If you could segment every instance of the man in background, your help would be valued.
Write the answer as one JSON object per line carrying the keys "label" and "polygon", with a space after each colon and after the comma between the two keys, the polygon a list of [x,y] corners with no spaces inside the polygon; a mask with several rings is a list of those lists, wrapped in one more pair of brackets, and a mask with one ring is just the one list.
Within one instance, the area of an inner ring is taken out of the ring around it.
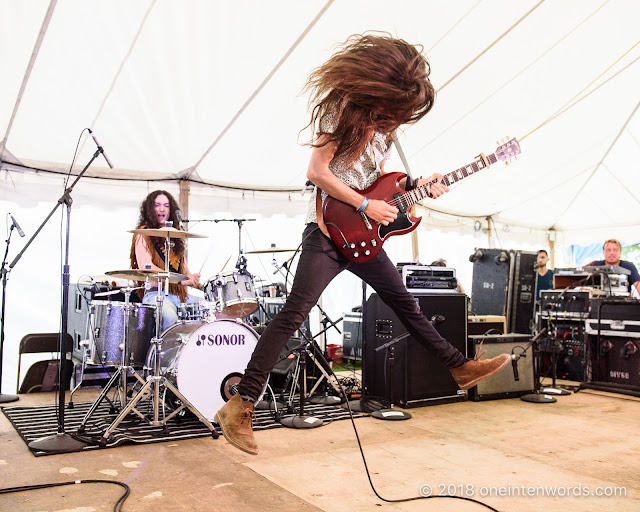
{"label": "man in background", "polygon": [[621,257],[621,243],[616,239],[608,239],[603,245],[604,260],[597,260],[588,264],[588,266],[618,266],[628,270],[631,272],[628,282],[628,289],[631,294],[638,296],[640,293],[640,275],[636,267],[632,262],[620,259]]}
{"label": "man in background", "polygon": [[537,274],[536,279],[537,299],[538,303],[540,299],[540,293],[542,290],[553,289],[553,277],[554,273],[553,270],[547,268],[547,265],[549,258],[547,251],[543,249],[538,251],[537,260]]}

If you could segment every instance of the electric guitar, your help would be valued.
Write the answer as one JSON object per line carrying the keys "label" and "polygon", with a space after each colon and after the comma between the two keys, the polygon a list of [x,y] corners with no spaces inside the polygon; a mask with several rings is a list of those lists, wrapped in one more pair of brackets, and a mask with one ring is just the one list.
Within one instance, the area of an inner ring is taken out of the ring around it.
{"label": "electric guitar", "polygon": [[[323,207],[323,218],[330,236],[341,254],[350,261],[363,263],[371,260],[377,255],[386,239],[391,236],[409,233],[416,228],[422,217],[414,217],[410,211],[414,204],[427,197],[431,197],[430,188],[436,181],[417,187],[410,191],[405,191],[398,183],[408,175],[398,172],[394,172],[383,175],[365,190],[356,190],[365,198],[383,200],[395,206],[399,211],[396,220],[385,226],[371,219],[363,212],[358,212],[351,206],[330,196],[326,198]],[[506,161],[521,153],[518,141],[514,138],[497,148],[495,152],[487,156],[481,154],[471,163],[445,175],[441,181],[445,185],[450,186],[499,161]]]}

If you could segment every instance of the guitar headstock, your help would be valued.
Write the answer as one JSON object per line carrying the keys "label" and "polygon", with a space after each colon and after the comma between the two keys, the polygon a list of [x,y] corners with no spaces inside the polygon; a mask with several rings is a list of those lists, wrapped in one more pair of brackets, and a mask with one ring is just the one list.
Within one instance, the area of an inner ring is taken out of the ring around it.
{"label": "guitar headstock", "polygon": [[519,142],[514,138],[501,145],[499,145],[495,152],[495,154],[498,160],[507,162],[507,163],[521,153]]}

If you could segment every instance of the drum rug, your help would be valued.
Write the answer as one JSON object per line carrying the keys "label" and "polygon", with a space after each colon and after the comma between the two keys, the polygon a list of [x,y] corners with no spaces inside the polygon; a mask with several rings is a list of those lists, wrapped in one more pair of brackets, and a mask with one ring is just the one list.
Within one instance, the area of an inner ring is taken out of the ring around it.
{"label": "drum rug", "polygon": [[[114,447],[127,443],[153,443],[203,437],[212,435],[208,428],[191,413],[171,418],[167,423],[168,432],[163,432],[162,426],[153,426],[131,412],[113,431],[105,447]],[[2,407],[3,412],[26,444],[31,442],[58,433],[58,405],[47,405],[45,406],[22,406]],[[64,431],[75,438],[88,443],[84,451],[100,448],[99,443],[104,433],[111,425],[117,416],[108,402],[103,401],[87,421],[85,432],[81,435],[76,433],[93,402],[74,403],[74,409],[65,409],[64,422]],[[338,406],[305,403],[304,408],[305,416],[312,416],[321,420],[326,424],[336,420],[349,419],[349,411]],[[256,410],[253,427],[255,431],[283,427],[280,423],[275,421],[273,410]],[[49,455],[55,452],[31,451],[36,456]],[[147,415],[153,418],[153,411],[149,405]],[[145,407],[138,404],[138,410],[145,412]],[[354,411],[353,416],[358,417],[365,415]],[[219,434],[221,429],[214,425]]]}

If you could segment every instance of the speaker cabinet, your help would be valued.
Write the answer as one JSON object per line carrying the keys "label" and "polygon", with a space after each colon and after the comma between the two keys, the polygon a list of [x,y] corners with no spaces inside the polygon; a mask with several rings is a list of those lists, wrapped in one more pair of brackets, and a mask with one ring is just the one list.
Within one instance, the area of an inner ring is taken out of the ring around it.
{"label": "speaker cabinet", "polygon": [[506,331],[527,334],[532,332],[535,302],[535,291],[536,277],[534,266],[537,260],[537,253],[531,252],[484,248],[475,250],[478,256],[473,262],[472,303],[472,309],[475,315],[492,315],[505,316],[507,320]]}
{"label": "speaker cabinet", "polygon": [[483,255],[473,262],[472,299],[472,310],[477,315],[487,315],[508,316],[507,308],[511,269],[510,268],[510,259],[501,262],[500,257],[502,253],[508,255],[508,251],[497,249],[487,249],[483,248],[477,250]]}
{"label": "speaker cabinet", "polygon": [[[364,316],[364,349],[363,382],[366,396],[377,396],[389,399],[389,385],[391,384],[391,402],[405,408],[466,400],[466,392],[460,390],[447,368],[435,357],[433,353],[410,335],[393,346],[394,350],[393,370],[391,376],[388,361],[389,353],[387,349],[375,351],[375,349],[408,332],[392,310],[374,292],[367,301]],[[442,336],[465,355],[466,353],[467,297],[463,293],[448,294],[418,295],[414,297],[426,318],[437,317],[435,327]]]}
{"label": "speaker cabinet", "polygon": [[531,335],[519,334],[469,336],[469,357],[474,356],[482,341],[482,350],[487,352],[479,359],[489,359],[504,353],[522,356],[516,361],[517,365],[518,380],[515,379],[513,365],[509,365],[492,376],[482,380],[473,388],[469,389],[469,395],[472,400],[477,401],[504,398],[518,397],[535,391],[534,365],[532,348],[528,346],[531,339]]}
{"label": "speaker cabinet", "polygon": [[607,336],[600,338],[600,345],[598,349],[597,363],[596,368],[597,372],[595,376],[599,381],[630,386],[640,387],[640,340],[627,337],[617,337]]}

